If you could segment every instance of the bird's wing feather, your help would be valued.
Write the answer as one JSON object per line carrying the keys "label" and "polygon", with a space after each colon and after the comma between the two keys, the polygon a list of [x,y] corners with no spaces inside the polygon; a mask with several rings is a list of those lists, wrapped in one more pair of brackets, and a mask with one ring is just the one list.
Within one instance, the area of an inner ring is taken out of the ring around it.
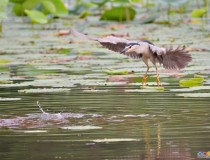
{"label": "bird's wing feather", "polygon": [[109,36],[101,38],[97,38],[87,35],[83,34],[72,28],[71,30],[71,34],[77,37],[82,39],[89,40],[97,41],[103,46],[109,49],[110,50],[117,52],[120,52],[124,49],[127,44],[131,42],[132,41],[127,40],[127,39],[115,37],[113,36]]}
{"label": "bird's wing feather", "polygon": [[109,49],[110,50],[117,52],[121,52],[130,41],[126,39],[122,38],[120,38],[112,36],[106,36],[108,37],[101,38],[100,37],[97,41],[103,46]]}
{"label": "bird's wing feather", "polygon": [[149,44],[149,48],[151,52],[158,55],[162,55],[166,54],[166,49],[165,48],[161,48],[154,45]]}
{"label": "bird's wing feather", "polygon": [[171,47],[166,49],[166,54],[162,56],[163,60],[163,67],[170,69],[181,69],[185,67],[192,59],[191,55],[189,54],[187,50],[185,50],[185,47],[180,47],[180,46],[174,49],[173,47]]}
{"label": "bird's wing feather", "polygon": [[129,53],[122,53],[121,51],[125,48],[127,44],[136,42],[134,41],[130,41],[126,39],[112,36],[109,36],[101,38],[97,38],[86,35],[79,32],[74,29],[71,29],[71,32],[73,35],[82,39],[89,40],[97,41],[103,46],[110,50],[121,53],[122,54],[128,56],[132,58],[138,59],[142,57],[142,55],[140,54],[136,54],[135,52]]}
{"label": "bird's wing feather", "polygon": [[96,41],[99,39],[88,35],[83,34],[72,28],[70,30],[72,35],[73,35],[79,38],[86,40],[91,40]]}

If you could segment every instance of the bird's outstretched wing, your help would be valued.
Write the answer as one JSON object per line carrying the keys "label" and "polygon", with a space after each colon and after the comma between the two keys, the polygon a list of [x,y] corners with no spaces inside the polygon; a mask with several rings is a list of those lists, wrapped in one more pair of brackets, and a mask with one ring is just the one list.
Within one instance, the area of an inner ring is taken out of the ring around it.
{"label": "bird's outstretched wing", "polygon": [[109,49],[110,50],[117,52],[119,52],[119,53],[124,49],[127,44],[133,42],[123,38],[113,37],[115,36],[109,36],[101,38],[97,38],[86,35],[79,32],[74,29],[71,29],[71,33],[75,36],[83,39],[97,41],[103,46]]}
{"label": "bird's outstretched wing", "polygon": [[90,40],[97,41],[97,38],[87,35],[83,34],[72,28],[70,30],[71,34],[79,38],[86,40]]}
{"label": "bird's outstretched wing", "polygon": [[186,65],[190,62],[191,62],[192,58],[191,56],[185,48],[186,47],[180,47],[180,46],[176,48],[171,47],[167,49],[166,48],[166,53],[167,54],[163,55],[163,65],[165,68],[172,69],[180,69],[185,68]]}
{"label": "bird's outstretched wing", "polygon": [[149,45],[149,48],[151,52],[155,54],[157,59],[159,62],[159,63],[163,64],[163,67],[169,69],[180,69],[185,68],[185,67],[192,59],[191,55],[188,52],[185,48],[186,47],[181,47],[173,48],[172,46],[169,48],[163,48],[157,47],[153,45]]}

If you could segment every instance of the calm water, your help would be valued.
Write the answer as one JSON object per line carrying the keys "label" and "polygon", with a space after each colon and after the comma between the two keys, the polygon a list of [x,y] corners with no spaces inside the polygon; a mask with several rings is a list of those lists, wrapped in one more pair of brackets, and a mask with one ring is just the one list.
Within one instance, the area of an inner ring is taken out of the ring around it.
{"label": "calm water", "polygon": [[[26,159],[37,160],[56,159],[89,160],[110,159],[151,160],[155,159],[178,160],[196,159],[199,151],[203,152],[210,151],[210,127],[209,123],[210,103],[209,97],[186,97],[176,95],[180,93],[209,93],[209,79],[208,75],[210,69],[208,52],[191,52],[194,60],[184,72],[175,72],[168,74],[164,69],[160,69],[161,80],[166,91],[146,90],[139,89],[140,78],[146,69],[143,63],[137,60],[133,60],[100,48],[95,44],[84,43],[76,41],[72,44],[67,43],[71,37],[58,37],[54,36],[58,29],[44,30],[35,28],[31,33],[31,26],[16,21],[16,27],[12,26],[5,28],[5,35],[0,41],[1,49],[10,53],[0,55],[0,59],[4,59],[0,68],[1,76],[0,130],[0,160]],[[186,92],[172,89],[180,89],[179,80],[188,77],[192,78],[194,74],[200,74],[205,77],[204,88]],[[107,75],[104,71],[108,69],[134,71],[135,73],[124,75]],[[204,38],[203,33],[197,32],[185,38],[189,40],[194,36]],[[149,82],[154,82],[154,68],[151,69]],[[58,49],[66,49],[71,49],[65,54],[58,54]],[[151,33],[154,37],[159,35],[160,29]],[[161,41],[167,41],[173,35],[163,37]],[[188,34],[190,28],[183,29],[182,34]],[[40,111],[36,101],[39,101],[44,112]],[[84,55],[84,51],[91,51],[92,54]],[[178,26],[177,28],[173,28],[177,33],[181,30]],[[196,48],[196,44],[192,43],[189,47]],[[175,44],[179,44],[182,40],[178,39]],[[208,46],[207,42],[203,44],[204,48]],[[9,32],[15,28],[17,32]],[[150,29],[155,26],[146,26]],[[171,29],[165,26],[166,31]]]}

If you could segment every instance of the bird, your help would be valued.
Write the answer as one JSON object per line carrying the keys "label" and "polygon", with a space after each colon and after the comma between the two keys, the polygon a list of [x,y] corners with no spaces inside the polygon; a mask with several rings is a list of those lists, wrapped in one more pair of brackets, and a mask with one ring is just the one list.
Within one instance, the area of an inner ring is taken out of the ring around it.
{"label": "bird", "polygon": [[158,65],[156,64],[164,65],[162,66],[166,69],[170,69],[172,70],[177,69],[177,70],[185,68],[192,59],[191,54],[186,50],[185,46],[178,46],[176,49],[171,46],[168,48],[163,47],[159,47],[155,45],[151,42],[146,40],[138,41],[132,40],[128,40],[120,37],[112,36],[101,37],[99,38],[87,35],[79,32],[75,29],[71,27],[70,31],[73,36],[77,37],[82,39],[95,41],[99,42],[102,46],[108,49],[119,53],[135,59],[140,59],[144,62],[147,67],[147,69],[142,79],[142,88],[144,88],[146,84],[146,81],[148,77],[148,73],[150,68],[149,61],[155,66],[156,72],[157,86],[159,87],[161,86],[161,82],[159,76],[158,69]]}

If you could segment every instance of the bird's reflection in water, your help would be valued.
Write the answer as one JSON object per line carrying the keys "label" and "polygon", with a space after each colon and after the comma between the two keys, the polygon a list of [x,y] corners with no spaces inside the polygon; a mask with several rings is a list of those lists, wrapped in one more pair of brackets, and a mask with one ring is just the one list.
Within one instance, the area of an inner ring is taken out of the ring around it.
{"label": "bird's reflection in water", "polygon": [[149,129],[147,122],[143,122],[144,137],[145,145],[145,154],[142,158],[145,160],[191,160],[195,159],[191,156],[190,149],[187,142],[181,141],[175,141],[165,140],[161,140],[161,124],[159,123],[158,122],[156,126],[157,134],[157,144],[152,145],[151,142],[150,134]]}

